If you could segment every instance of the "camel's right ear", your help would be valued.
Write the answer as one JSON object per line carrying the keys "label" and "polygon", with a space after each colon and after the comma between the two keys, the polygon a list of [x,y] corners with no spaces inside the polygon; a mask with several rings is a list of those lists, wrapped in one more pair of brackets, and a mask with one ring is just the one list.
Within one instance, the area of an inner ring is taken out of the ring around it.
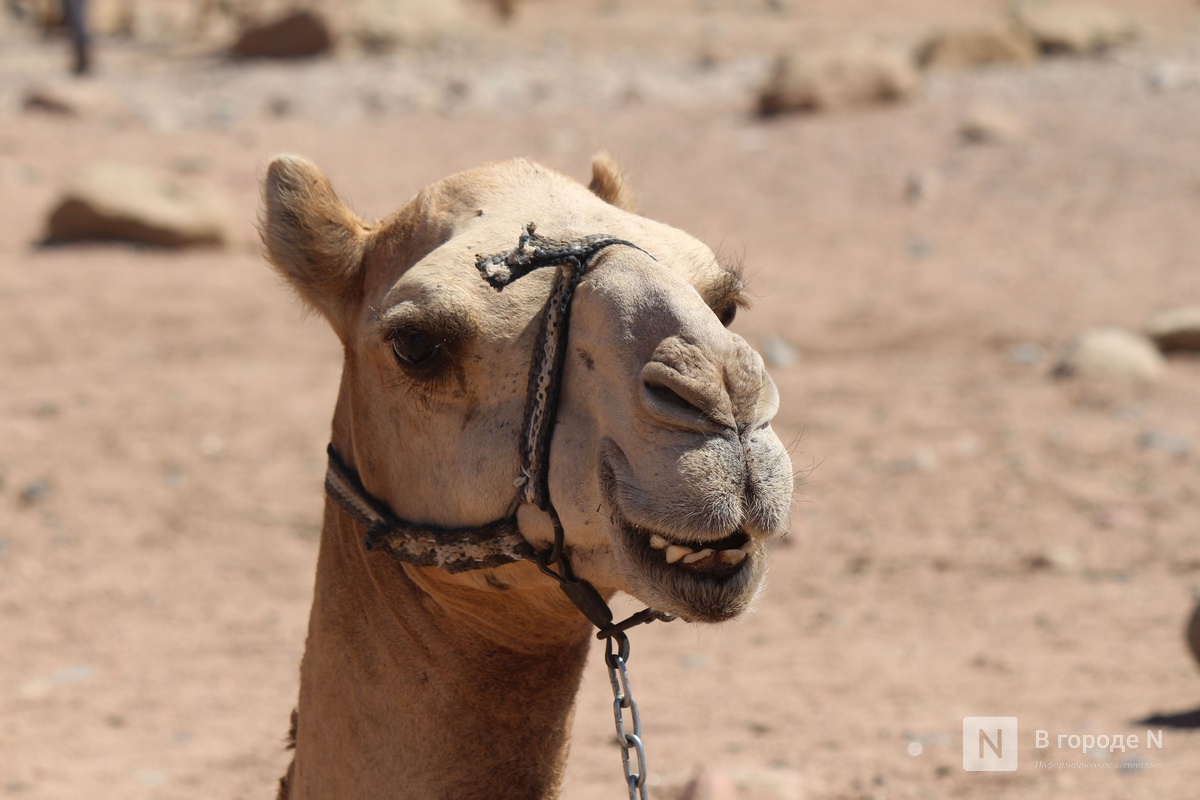
{"label": "camel's right ear", "polygon": [[340,337],[345,341],[351,314],[362,297],[362,264],[368,238],[367,227],[339,199],[326,179],[314,164],[298,156],[284,155],[273,159],[268,167],[264,185],[265,208],[261,224],[261,232],[268,259],[306,301],[328,319]]}
{"label": "camel's right ear", "polygon": [[608,152],[602,152],[595,155],[592,162],[592,178],[588,188],[599,197],[610,204],[623,210],[636,213],[637,201],[628,181],[613,157]]}

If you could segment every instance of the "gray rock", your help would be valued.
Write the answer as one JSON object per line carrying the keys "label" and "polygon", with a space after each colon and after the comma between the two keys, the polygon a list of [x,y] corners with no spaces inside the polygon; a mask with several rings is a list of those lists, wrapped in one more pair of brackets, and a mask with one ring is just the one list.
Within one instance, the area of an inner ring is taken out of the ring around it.
{"label": "gray rock", "polygon": [[119,241],[165,247],[220,246],[229,244],[233,239],[230,204],[220,192],[206,184],[153,173],[138,167],[116,164],[97,164],[86,170],[75,184],[65,191],[49,216],[45,243],[59,243],[85,241]]}
{"label": "gray rock", "polygon": [[1027,366],[1034,366],[1041,362],[1046,356],[1046,349],[1041,345],[1034,342],[1022,342],[1012,345],[1008,350],[1007,356],[1011,362]]}
{"label": "gray rock", "polygon": [[1039,59],[1037,44],[1027,31],[1018,28],[993,26],[942,31],[934,34],[920,45],[917,52],[917,60],[922,67],[937,69],[970,69],[988,65],[1005,64],[1030,65]]}
{"label": "gray rock", "polygon": [[1069,346],[1055,369],[1055,374],[1060,377],[1111,378],[1140,381],[1151,381],[1160,377],[1165,368],[1165,360],[1153,343],[1145,336],[1115,327],[1105,327],[1090,330],[1083,333]]}
{"label": "gray rock", "polygon": [[1190,454],[1192,450],[1191,442],[1185,437],[1156,429],[1146,429],[1139,436],[1139,444],[1143,449],[1156,451],[1179,457],[1184,457]]}
{"label": "gray rock", "polygon": [[1104,8],[1081,5],[1048,2],[1024,5],[1015,13],[1019,25],[1030,34],[1044,54],[1084,55],[1101,52],[1136,39],[1138,35],[1137,27],[1131,20],[1122,15]]}
{"label": "gray rock", "polygon": [[19,500],[21,504],[27,506],[36,504],[48,498],[51,492],[51,488],[48,482],[42,479],[36,479],[24,485],[19,494]]}
{"label": "gray rock", "polygon": [[282,59],[311,57],[329,52],[333,46],[332,34],[323,16],[311,10],[298,10],[262,24],[245,28],[231,49],[231,55],[236,58],[267,58]]}
{"label": "gray rock", "polygon": [[759,112],[767,116],[790,112],[818,112],[904,101],[913,97],[920,90],[921,78],[912,61],[904,54],[887,49],[857,47],[843,50],[809,53],[781,57],[776,63],[773,73],[759,93]]}
{"label": "gray rock", "polygon": [[1200,305],[1166,310],[1153,315],[1146,323],[1146,333],[1163,352],[1178,351],[1200,351]]}
{"label": "gray rock", "polygon": [[786,368],[794,365],[799,359],[799,353],[793,346],[778,336],[772,334],[766,336],[762,339],[760,347],[762,356],[767,365],[774,368]]}

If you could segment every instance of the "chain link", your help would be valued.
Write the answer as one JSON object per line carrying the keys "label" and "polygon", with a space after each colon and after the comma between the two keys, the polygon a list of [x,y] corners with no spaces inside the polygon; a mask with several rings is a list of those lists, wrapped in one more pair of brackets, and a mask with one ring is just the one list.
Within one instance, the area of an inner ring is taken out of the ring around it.
{"label": "chain link", "polygon": [[[614,695],[613,710],[618,743],[622,749],[622,764],[630,800],[648,800],[646,755],[643,744],[639,711],[630,686],[626,666],[629,655],[629,644],[627,636],[621,631],[607,638],[607,650],[605,661]],[[626,732],[624,711],[629,712],[632,731]],[[631,749],[636,757],[636,772],[630,757]]]}

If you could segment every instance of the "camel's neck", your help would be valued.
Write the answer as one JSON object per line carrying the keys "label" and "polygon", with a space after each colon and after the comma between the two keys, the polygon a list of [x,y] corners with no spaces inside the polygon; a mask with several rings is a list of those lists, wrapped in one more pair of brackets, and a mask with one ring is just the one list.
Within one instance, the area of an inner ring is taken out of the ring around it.
{"label": "camel's neck", "polygon": [[[462,583],[436,570],[409,569],[379,553],[365,553],[360,543],[361,531],[336,507],[328,507],[321,542],[314,601],[302,670],[295,760],[290,775],[289,800],[341,798],[543,798],[556,796],[563,772],[574,702],[589,644],[589,626],[548,579],[544,590],[486,588]],[[505,570],[535,569],[522,563]]]}

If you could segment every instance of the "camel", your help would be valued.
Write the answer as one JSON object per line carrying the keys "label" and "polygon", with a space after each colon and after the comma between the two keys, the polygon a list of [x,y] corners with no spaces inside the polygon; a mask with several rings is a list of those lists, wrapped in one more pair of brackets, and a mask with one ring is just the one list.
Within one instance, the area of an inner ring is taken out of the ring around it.
{"label": "camel", "polygon": [[[575,575],[606,600],[619,590],[684,621],[711,623],[733,618],[750,607],[762,583],[768,541],[786,533],[794,478],[787,451],[771,428],[779,397],[759,355],[727,326],[744,300],[741,277],[692,236],[632,213],[632,192],[611,157],[596,157],[590,187],[527,160],[493,163],[451,176],[422,190],[391,217],[370,225],[348,209],[316,166],[297,156],[279,156],[267,167],[262,231],[267,258],[306,303],[326,319],[344,346],[344,366],[331,431],[331,467],[298,703],[292,725],[293,760],[280,784],[279,798],[548,798],[558,796],[575,702],[593,625],[526,552],[545,554],[557,545]],[[521,261],[513,253],[549,242],[570,243],[587,257],[570,305],[569,336],[562,346],[556,416],[545,443],[545,502],[529,502],[520,445],[531,372],[558,267],[534,270],[498,289],[492,270]],[[366,505],[434,529],[426,561],[401,560],[406,542],[364,547]],[[454,559],[495,545],[484,533],[502,528],[517,554],[503,564],[482,555],[466,568]],[[442,553],[438,532],[472,530],[470,542]],[[358,486],[350,500],[334,494],[347,481]]]}

